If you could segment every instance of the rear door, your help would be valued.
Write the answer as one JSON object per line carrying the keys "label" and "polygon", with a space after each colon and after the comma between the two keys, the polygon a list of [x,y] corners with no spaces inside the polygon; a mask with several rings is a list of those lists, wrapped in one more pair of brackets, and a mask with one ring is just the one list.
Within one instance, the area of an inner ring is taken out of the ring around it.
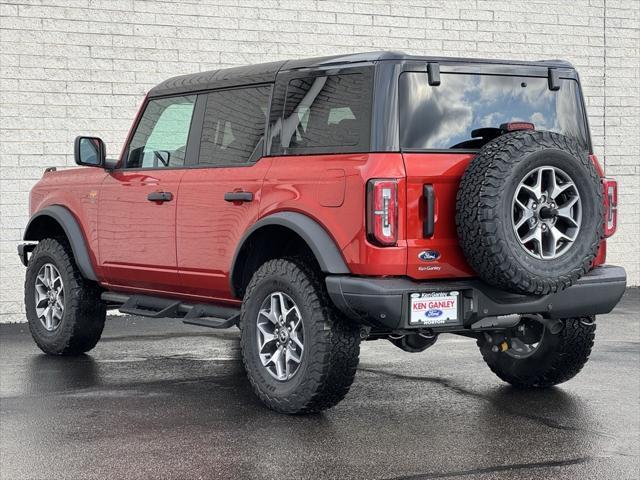
{"label": "rear door", "polygon": [[177,259],[183,293],[195,296],[222,299],[230,299],[229,272],[233,256],[243,233],[257,220],[263,180],[272,160],[263,156],[267,116],[272,87],[268,85],[254,86],[220,90],[200,95],[199,104],[204,103],[201,141],[199,146],[197,167],[187,171],[181,181],[177,206]]}
{"label": "rear door", "polygon": [[111,172],[104,180],[99,198],[98,235],[100,263],[104,268],[110,284],[147,290],[172,291],[178,280],[175,235],[175,218],[179,183],[183,174],[187,155],[187,145],[196,96],[189,95],[149,100],[145,108],[123,159],[121,167]]}

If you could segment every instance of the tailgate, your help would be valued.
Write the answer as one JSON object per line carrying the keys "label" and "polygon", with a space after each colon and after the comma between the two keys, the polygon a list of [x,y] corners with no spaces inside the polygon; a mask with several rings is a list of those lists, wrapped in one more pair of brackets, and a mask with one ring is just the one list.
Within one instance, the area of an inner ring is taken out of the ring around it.
{"label": "tailgate", "polygon": [[[459,182],[466,167],[475,154],[469,153],[402,153],[407,176],[406,203],[407,276],[416,279],[425,279],[463,277],[473,276],[473,272],[467,264],[458,243],[455,221],[456,198]],[[433,221],[433,229],[429,228]]]}

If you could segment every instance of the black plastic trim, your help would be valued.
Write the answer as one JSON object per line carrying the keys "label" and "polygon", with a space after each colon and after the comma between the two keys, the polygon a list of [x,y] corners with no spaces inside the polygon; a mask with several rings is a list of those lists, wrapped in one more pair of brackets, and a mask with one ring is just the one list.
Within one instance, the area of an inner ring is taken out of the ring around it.
{"label": "black plastic trim", "polygon": [[29,243],[27,244],[20,244],[17,246],[18,254],[22,264],[26,267],[28,264],[29,259],[29,255],[37,245],[33,243]]}
{"label": "black plastic trim", "polygon": [[[104,142],[101,138],[97,137],[83,136],[76,136],[74,143],[74,159],[76,164],[80,166],[86,166],[93,167],[104,168],[106,161],[106,148]],[[100,162],[96,164],[85,163],[81,161],[80,149],[80,145],[81,141],[86,138],[92,140],[97,141],[98,145],[98,154]],[[46,168],[45,172],[52,171]],[[51,168],[56,168],[54,167],[48,167]]]}
{"label": "black plastic trim", "polygon": [[556,91],[560,89],[560,74],[557,68],[549,68],[548,71],[548,79],[549,89],[553,91]]}
{"label": "black plastic trim", "polygon": [[[198,303],[198,304],[185,303],[177,299],[145,295],[131,295],[115,292],[103,292],[100,299],[107,303],[108,308],[117,308],[123,313],[154,318],[183,318],[186,323],[214,328],[228,328],[236,324],[239,317],[240,308],[230,306]],[[224,320],[214,322],[213,318]]]}
{"label": "black plastic trim", "polygon": [[428,85],[433,86],[439,86],[441,82],[440,77],[440,69],[438,63],[433,62],[427,64]]}
{"label": "black plastic trim", "polygon": [[24,231],[23,240],[27,240],[38,241],[32,229],[37,219],[41,217],[50,217],[56,221],[62,228],[71,246],[76,263],[83,277],[90,280],[97,281],[87,246],[84,236],[76,219],[71,212],[61,205],[53,205],[44,208],[32,216]]}
{"label": "black plastic trim", "polygon": [[261,228],[272,225],[282,226],[291,230],[300,236],[310,248],[323,272],[333,274],[348,274],[350,271],[334,241],[323,227],[313,219],[303,214],[295,212],[278,212],[261,219],[245,232],[236,249],[230,268],[230,280],[231,290],[234,296],[238,296],[235,287],[234,279],[239,272],[235,271],[239,256],[246,241]]}
{"label": "black plastic trim", "polygon": [[[541,314],[547,318],[558,319],[576,316],[595,315],[610,313],[622,296],[626,287],[626,273],[623,267],[605,265],[594,269],[579,280],[572,286],[558,293],[544,296],[524,296],[498,290],[477,279],[449,281],[414,281],[405,277],[379,278],[344,276],[327,276],[326,283],[329,295],[337,308],[356,322],[386,329],[396,329],[417,328],[408,323],[409,294],[416,292],[460,291],[461,299],[460,324],[458,330],[470,329],[471,325],[483,318],[514,314]],[[447,326],[446,330],[452,331],[452,327]]]}
{"label": "black plastic trim", "polygon": [[[207,96],[203,94],[198,94],[196,100],[189,130],[185,155],[185,166],[190,167],[198,165],[202,132],[207,100]],[[127,145],[127,150],[128,152],[129,145]]]}
{"label": "black plastic trim", "polygon": [[423,189],[423,193],[425,204],[425,217],[423,220],[423,235],[425,238],[429,238],[434,235],[435,223],[435,194],[433,185],[424,185]]}
{"label": "black plastic trim", "polygon": [[511,67],[553,67],[569,69],[574,68],[570,63],[562,60],[523,61],[479,58],[439,57],[410,55],[400,51],[376,51],[359,53],[289,60],[243,66],[177,76],[164,81],[150,90],[149,97],[157,97],[180,93],[200,91],[213,88],[234,86],[252,83],[264,83],[273,81],[278,72],[287,72],[309,69],[320,69],[339,68],[357,64],[376,62],[381,63],[426,63],[430,62],[449,65],[471,64],[498,68],[502,66]]}
{"label": "black plastic trim", "polygon": [[224,200],[227,202],[249,202],[253,201],[254,196],[252,192],[225,192],[224,195]]}
{"label": "black plastic trim", "polygon": [[38,241],[32,229],[37,219],[46,216],[50,217],[56,221],[62,228],[71,246],[75,261],[77,266],[84,278],[94,281],[98,281],[89,255],[85,238],[74,215],[65,207],[58,205],[52,205],[39,211],[32,216],[27,225],[23,238],[25,240]]}

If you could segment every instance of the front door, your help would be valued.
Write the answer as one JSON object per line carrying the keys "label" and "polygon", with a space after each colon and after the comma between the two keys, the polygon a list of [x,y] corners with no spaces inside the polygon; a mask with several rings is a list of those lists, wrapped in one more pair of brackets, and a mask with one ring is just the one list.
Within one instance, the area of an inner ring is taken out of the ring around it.
{"label": "front door", "polygon": [[100,198],[98,229],[100,262],[111,285],[152,291],[174,291],[178,281],[175,230],[175,222],[180,181],[184,173],[187,144],[196,95],[151,99],[147,104],[119,168],[115,169],[103,182]]}
{"label": "front door", "polygon": [[182,179],[179,191],[177,218],[177,239],[178,265],[183,293],[198,296],[225,300],[230,298],[229,272],[233,256],[243,233],[257,220],[262,182],[271,163],[271,158],[262,158],[264,137],[271,87],[266,85],[222,90],[205,94],[200,101],[206,101],[201,141],[198,158],[198,168],[188,170]]}

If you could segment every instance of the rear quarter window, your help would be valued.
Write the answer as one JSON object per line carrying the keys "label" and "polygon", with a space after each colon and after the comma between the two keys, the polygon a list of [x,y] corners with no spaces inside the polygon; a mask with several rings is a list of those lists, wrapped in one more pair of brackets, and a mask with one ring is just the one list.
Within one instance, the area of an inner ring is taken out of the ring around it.
{"label": "rear quarter window", "polygon": [[318,76],[293,79],[288,83],[281,127],[281,147],[284,154],[333,153],[364,151],[369,150],[371,106],[371,75],[363,73],[351,73],[352,74]]}
{"label": "rear quarter window", "polygon": [[588,150],[586,127],[578,81],[562,78],[559,90],[551,91],[546,77],[530,77],[471,74],[442,74],[440,86],[429,86],[427,74],[419,72],[405,72],[400,76],[399,95],[400,127],[400,144],[402,149],[429,150],[454,149],[478,149],[491,139],[491,129],[497,129],[504,123],[520,121],[533,123],[536,130],[553,131],[571,137]]}

